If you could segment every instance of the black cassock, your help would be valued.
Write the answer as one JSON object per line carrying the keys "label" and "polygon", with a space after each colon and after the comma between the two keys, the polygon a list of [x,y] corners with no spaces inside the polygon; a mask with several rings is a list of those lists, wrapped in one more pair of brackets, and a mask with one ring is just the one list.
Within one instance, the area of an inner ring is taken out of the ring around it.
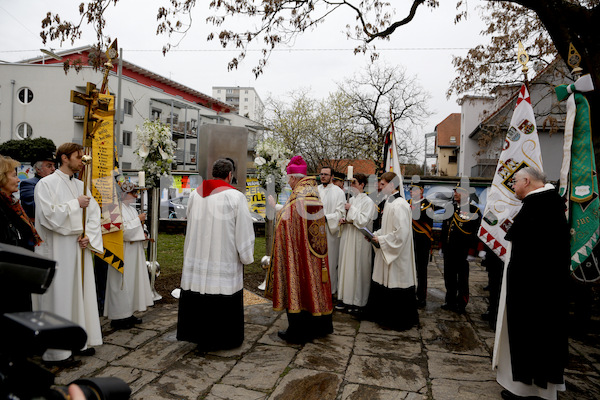
{"label": "black cassock", "polygon": [[507,233],[506,239],[512,242],[512,251],[507,273],[506,316],[513,376],[513,380],[546,388],[548,383],[563,384],[563,375],[568,355],[568,336],[567,329],[568,307],[566,294],[570,267],[570,232],[565,215],[565,206],[563,201],[554,190],[547,190],[526,196],[521,209]]}

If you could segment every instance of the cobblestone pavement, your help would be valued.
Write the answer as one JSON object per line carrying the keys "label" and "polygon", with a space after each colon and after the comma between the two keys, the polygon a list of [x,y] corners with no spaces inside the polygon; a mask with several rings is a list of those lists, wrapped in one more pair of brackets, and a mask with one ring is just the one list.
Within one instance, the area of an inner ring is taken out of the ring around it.
{"label": "cobblestone pavement", "polygon": [[[96,356],[81,358],[82,365],[57,372],[56,383],[65,384],[81,377],[100,376],[117,376],[125,380],[132,388],[132,399],[325,399],[352,400],[363,399],[500,399],[501,386],[497,384],[491,366],[494,333],[480,317],[487,307],[487,293],[482,289],[487,283],[487,273],[477,262],[471,262],[471,299],[465,316],[440,309],[444,294],[441,262],[436,258],[429,266],[428,306],[420,312],[420,326],[404,333],[386,330],[371,322],[359,322],[348,315],[334,312],[334,334],[303,345],[287,344],[278,338],[277,331],[287,328],[286,314],[274,312],[269,303],[245,306],[245,341],[240,348],[201,355],[196,353],[194,344],[176,341],[177,304],[158,304],[140,315],[144,321],[139,327],[127,330],[113,331],[108,321],[103,320],[104,344],[96,348]],[[570,339],[570,363],[566,373],[567,392],[559,393],[559,400],[573,399],[600,399],[600,334],[579,334],[577,339]]]}

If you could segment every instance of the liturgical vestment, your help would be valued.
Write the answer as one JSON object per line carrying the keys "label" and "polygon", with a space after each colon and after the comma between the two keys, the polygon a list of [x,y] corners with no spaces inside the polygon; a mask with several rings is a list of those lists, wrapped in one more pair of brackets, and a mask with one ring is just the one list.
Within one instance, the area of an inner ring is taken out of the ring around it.
{"label": "liturgical vestment", "polygon": [[347,305],[362,307],[366,305],[368,299],[371,279],[371,262],[372,246],[358,229],[363,228],[371,230],[377,213],[375,204],[367,194],[360,193],[349,199],[351,206],[348,210],[346,217],[347,223],[342,226],[342,236],[340,244],[339,269],[339,288],[338,299]]}
{"label": "liturgical vestment", "polygon": [[[35,225],[43,243],[35,248],[36,253],[57,261],[55,276],[47,291],[42,295],[33,295],[33,309],[53,312],[81,326],[86,330],[88,347],[102,344],[101,329],[98,311],[92,251],[103,252],[103,244],[100,226],[100,208],[92,196],[86,214],[85,234],[89,237],[89,244],[83,252],[84,261],[82,265],[82,252],[77,240],[83,231],[83,210],[76,199],[83,194],[83,182],[56,169],[55,173],[41,179],[36,186],[35,191],[36,214]],[[45,361],[59,361],[69,358],[71,351],[50,349],[42,356]],[[89,190],[87,195],[91,197]]]}
{"label": "liturgical vestment", "polygon": [[135,208],[128,204],[122,203],[124,254],[124,268],[122,273],[109,266],[107,277],[106,302],[103,314],[112,320],[124,319],[132,316],[135,311],[145,311],[147,307],[153,305],[153,298],[143,245],[145,240],[145,236],[142,223]]}
{"label": "liturgical vestment", "polygon": [[335,294],[338,290],[338,282],[339,270],[338,261],[340,241],[340,228],[339,221],[345,214],[344,203],[345,205],[345,198],[344,191],[333,183],[331,183],[326,186],[320,185],[318,187],[319,195],[322,202],[327,226],[328,262],[331,281],[331,291]]}
{"label": "liturgical vestment", "polygon": [[328,266],[327,251],[326,222],[323,213],[323,207],[319,197],[315,179],[311,177],[305,177],[296,185],[286,203],[278,213],[276,219],[275,235],[271,263],[267,278],[266,296],[273,299],[273,307],[275,311],[286,310],[290,313],[308,312],[314,316],[329,315],[333,312]]}
{"label": "liturgical vestment", "polygon": [[237,347],[243,342],[244,334],[243,299],[243,265],[254,262],[254,245],[255,237],[252,222],[245,195],[221,179],[204,180],[201,186],[190,195],[187,213],[187,228],[184,246],[184,263],[182,273],[177,332],[177,339],[197,343],[199,351],[209,351]]}

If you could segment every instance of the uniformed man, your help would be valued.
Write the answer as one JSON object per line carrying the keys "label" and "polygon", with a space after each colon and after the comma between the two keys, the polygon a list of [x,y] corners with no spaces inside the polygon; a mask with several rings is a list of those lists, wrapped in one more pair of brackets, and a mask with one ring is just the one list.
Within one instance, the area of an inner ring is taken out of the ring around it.
{"label": "uniformed man", "polygon": [[444,261],[444,279],[446,290],[445,302],[440,308],[464,314],[469,298],[469,264],[467,260],[469,249],[475,247],[477,242],[477,233],[481,220],[481,212],[478,207],[469,203],[469,193],[465,188],[458,186],[454,189],[453,200],[454,214],[444,221],[442,231],[442,246]]}
{"label": "uniformed man", "polygon": [[414,249],[418,284],[416,293],[417,299],[417,306],[420,308],[425,307],[426,303],[427,281],[427,270],[433,238],[432,233],[433,219],[427,213],[433,213],[434,207],[428,200],[423,197],[424,192],[424,188],[423,184],[413,184],[411,188],[411,199],[408,201],[411,206]]}

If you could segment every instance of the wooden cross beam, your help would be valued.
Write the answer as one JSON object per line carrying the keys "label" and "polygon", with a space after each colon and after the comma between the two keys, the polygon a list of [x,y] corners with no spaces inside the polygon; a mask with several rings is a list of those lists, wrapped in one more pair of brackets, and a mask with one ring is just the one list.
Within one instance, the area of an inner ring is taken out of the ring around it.
{"label": "wooden cross beam", "polygon": [[70,101],[74,103],[82,105],[85,107],[84,120],[84,130],[83,146],[87,148],[92,146],[92,139],[95,132],[100,126],[104,119],[103,117],[113,112],[108,112],[109,100],[99,98],[99,92],[96,88],[95,84],[88,82],[86,88],[86,93],[82,93],[77,91],[71,91]]}

